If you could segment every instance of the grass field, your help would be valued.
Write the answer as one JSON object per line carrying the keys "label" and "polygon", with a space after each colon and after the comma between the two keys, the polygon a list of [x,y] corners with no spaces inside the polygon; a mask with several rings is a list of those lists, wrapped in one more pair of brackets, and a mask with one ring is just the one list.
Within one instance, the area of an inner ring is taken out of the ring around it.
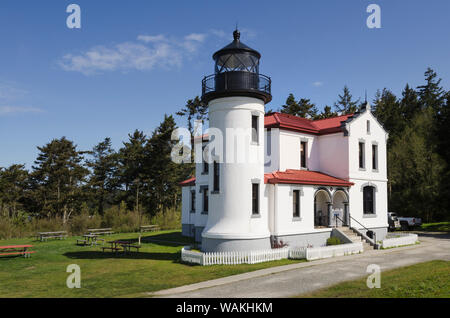
{"label": "grass field", "polygon": [[[142,247],[139,253],[115,256],[114,254],[101,252],[100,247],[80,246],[75,245],[77,237],[70,237],[65,240],[50,240],[46,242],[40,242],[33,239],[21,239],[0,241],[0,246],[22,244],[32,244],[36,252],[31,258],[17,257],[0,257],[0,297],[138,297],[145,296],[145,292],[149,292],[256,270],[276,266],[290,264],[299,261],[283,260],[251,265],[244,264],[231,266],[219,265],[202,267],[184,264],[180,263],[180,253],[182,246],[193,242],[181,236],[180,231],[163,231],[145,234],[142,240]],[[81,269],[81,289],[69,289],[66,285],[66,279],[71,274],[66,272],[66,267],[71,264],[78,264]],[[125,233],[105,237],[107,241],[118,239],[126,240],[137,239],[139,233]]]}
{"label": "grass field", "polygon": [[450,222],[440,222],[436,223],[425,223],[419,228],[418,229],[423,231],[436,232],[450,232]]}
{"label": "grass field", "polygon": [[441,297],[446,298],[450,297],[450,262],[446,261],[432,261],[387,271],[381,273],[381,288],[377,288],[369,289],[366,284],[366,278],[359,280],[342,283],[310,294],[301,295],[298,297],[340,298],[431,298]]}

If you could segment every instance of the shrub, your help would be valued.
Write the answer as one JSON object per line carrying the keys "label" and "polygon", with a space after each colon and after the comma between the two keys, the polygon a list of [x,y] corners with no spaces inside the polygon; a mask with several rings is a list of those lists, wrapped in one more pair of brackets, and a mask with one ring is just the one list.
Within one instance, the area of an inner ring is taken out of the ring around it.
{"label": "shrub", "polygon": [[181,211],[177,209],[171,209],[164,212],[159,212],[154,216],[150,219],[150,224],[156,224],[163,230],[181,229]]}
{"label": "shrub", "polygon": [[336,245],[338,245],[342,244],[341,240],[337,237],[331,237],[327,239],[327,246]]}

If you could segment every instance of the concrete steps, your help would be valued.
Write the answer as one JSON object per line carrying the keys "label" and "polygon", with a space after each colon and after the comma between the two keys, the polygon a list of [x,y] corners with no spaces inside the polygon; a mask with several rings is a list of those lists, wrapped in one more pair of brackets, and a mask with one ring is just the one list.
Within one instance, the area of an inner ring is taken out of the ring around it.
{"label": "concrete steps", "polygon": [[363,244],[363,249],[364,251],[368,250],[372,250],[374,249],[373,246],[372,246],[364,240],[352,230],[350,228],[346,227],[339,227],[338,230],[345,234],[353,243],[357,243],[362,242]]}

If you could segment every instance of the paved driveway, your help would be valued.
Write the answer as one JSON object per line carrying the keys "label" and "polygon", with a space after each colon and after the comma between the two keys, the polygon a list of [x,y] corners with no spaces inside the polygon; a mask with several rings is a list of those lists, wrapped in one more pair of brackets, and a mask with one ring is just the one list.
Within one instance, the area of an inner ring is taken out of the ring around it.
{"label": "paved driveway", "polygon": [[437,233],[418,233],[421,244],[413,246],[403,247],[385,250],[375,250],[367,251],[361,254],[321,260],[278,267],[256,271],[172,289],[149,294],[150,296],[159,297],[201,298],[206,297],[228,298],[265,297],[288,297],[306,293],[342,282],[368,276],[366,269],[369,264],[376,264],[380,266],[382,271],[432,260],[450,260],[450,235]]}

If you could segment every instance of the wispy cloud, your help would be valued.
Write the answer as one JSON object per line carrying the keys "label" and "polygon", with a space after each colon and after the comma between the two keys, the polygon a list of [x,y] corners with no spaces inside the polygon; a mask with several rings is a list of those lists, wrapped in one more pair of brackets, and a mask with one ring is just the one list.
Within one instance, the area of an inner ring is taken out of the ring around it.
{"label": "wispy cloud", "polygon": [[[164,34],[141,34],[134,40],[108,46],[104,45],[100,45],[92,47],[83,52],[66,54],[58,62],[59,66],[64,70],[68,71],[79,72],[85,75],[90,75],[112,71],[128,71],[132,70],[143,71],[148,71],[157,68],[162,68],[169,69],[182,66],[184,61],[188,60],[194,56],[206,42],[209,38],[222,40],[227,38],[232,39],[230,34],[221,30],[216,29],[212,29],[203,33],[192,33],[179,37],[168,36]],[[251,38],[256,36],[256,32],[244,28],[240,30],[245,38]]]}
{"label": "wispy cloud", "polygon": [[35,107],[31,107],[13,106],[0,106],[0,116],[15,114],[22,113],[39,113],[43,112],[43,110]]}
{"label": "wispy cloud", "polygon": [[22,89],[18,88],[14,84],[7,82],[2,82],[4,81],[0,82],[0,100],[13,100],[25,96],[28,92]]}
{"label": "wispy cloud", "polygon": [[85,75],[90,75],[110,71],[114,71],[118,70],[125,71],[131,70],[146,71],[151,70],[157,67],[168,69],[181,66],[185,58],[197,52],[200,46],[205,40],[208,34],[204,33],[192,33],[180,38],[170,38],[162,34],[156,35],[138,35],[136,41],[120,43],[109,47],[105,46],[95,46],[86,51],[79,54],[65,54],[59,62],[59,64],[64,70],[69,71],[81,72]]}
{"label": "wispy cloud", "polygon": [[316,87],[320,87],[323,86],[323,82],[319,81],[316,81],[311,84]]}
{"label": "wispy cloud", "polygon": [[29,93],[24,89],[17,87],[16,83],[5,81],[0,81],[0,116],[4,116],[8,115],[28,113],[39,113],[44,111],[39,108],[31,106],[20,106],[24,104],[28,104],[24,98]]}

